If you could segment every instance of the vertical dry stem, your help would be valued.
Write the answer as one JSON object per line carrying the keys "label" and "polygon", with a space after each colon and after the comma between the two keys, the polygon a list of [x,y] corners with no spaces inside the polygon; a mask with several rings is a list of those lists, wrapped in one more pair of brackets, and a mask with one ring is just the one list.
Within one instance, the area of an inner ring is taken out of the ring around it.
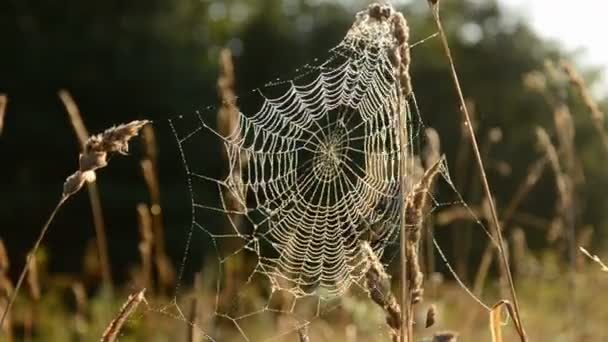
{"label": "vertical dry stem", "polygon": [[8,98],[5,94],[1,94],[0,92],[0,135],[2,135],[4,124],[4,120],[6,111],[6,107],[8,102]]}
{"label": "vertical dry stem", "polygon": [[197,325],[199,318],[199,303],[197,297],[193,296],[191,300],[189,313],[188,316],[187,335],[186,342],[196,342],[201,341],[202,337],[200,331],[197,327]]}
{"label": "vertical dry stem", "polygon": [[513,280],[504,246],[503,238],[491,190],[486,176],[484,167],[473,128],[460,85],[459,79],[457,74],[445,32],[444,32],[440,18],[439,9],[439,1],[429,1],[434,20],[438,29],[441,42],[451,70],[451,74],[456,90],[460,104],[460,108],[464,115],[465,123],[469,130],[469,133],[481,177],[482,184],[484,188],[485,193],[489,200],[490,209],[495,228],[499,251],[501,255],[501,260],[505,267],[507,275],[510,291],[514,306],[515,315],[514,319],[522,341],[527,341],[527,339],[521,318],[521,312],[518,301]]}
{"label": "vertical dry stem", "polygon": [[[93,216],[94,228],[95,228],[97,249],[99,254],[99,258],[103,282],[107,289],[111,289],[112,285],[111,268],[108,253],[105,225],[99,191],[95,180],[87,181],[87,188]],[[65,90],[60,90],[58,94],[65,107],[70,119],[72,125],[80,143],[82,149],[84,150],[86,142],[89,138],[89,134],[84,123],[79,109],[69,92]]]}
{"label": "vertical dry stem", "polygon": [[151,288],[152,284],[152,251],[154,244],[154,237],[152,225],[152,221],[149,208],[146,204],[141,203],[137,205],[138,221],[139,225],[140,241],[138,248],[141,256],[143,285],[144,288]]}
{"label": "vertical dry stem", "polygon": [[86,314],[87,310],[87,302],[88,300],[85,287],[81,282],[76,282],[72,284],[71,288],[76,306],[76,309],[74,315],[74,330],[76,334],[78,341],[83,341],[86,332],[88,327],[87,316]]}
{"label": "vertical dry stem", "polygon": [[[232,55],[229,49],[223,49],[220,54],[219,63],[219,74],[217,82],[218,95],[221,102],[217,115],[217,125],[218,133],[227,139],[238,142],[241,138],[240,133],[239,110],[236,104],[236,97],[234,89],[236,82]],[[228,215],[224,230],[228,232],[241,231],[243,216],[237,213],[244,211],[245,193],[242,178],[242,170],[247,162],[247,155],[238,151],[231,150],[226,146],[222,151],[222,156],[227,166],[227,178],[231,186],[223,191],[222,195],[226,208],[233,213]],[[221,294],[222,302],[230,300],[236,290],[240,269],[239,265],[241,261],[240,257],[230,260],[225,271],[225,286]],[[237,163],[230,163],[230,153],[242,153],[236,157]],[[235,247],[229,245],[224,248],[231,249]]]}
{"label": "vertical dry stem", "polygon": [[154,260],[158,274],[159,286],[160,294],[169,289],[175,281],[175,272],[172,266],[166,251],[164,237],[164,231],[159,182],[158,173],[158,150],[153,127],[147,126],[142,129],[142,136],[144,140],[146,158],[141,163],[142,170],[144,177],[150,196],[150,212],[152,221],[154,252]]}
{"label": "vertical dry stem", "polygon": [[65,195],[61,197],[61,198],[47,220],[42,229],[34,245],[30,251],[27,256],[25,265],[19,277],[14,289],[4,310],[0,319],[0,327],[3,326],[5,320],[14,303],[15,299],[29,269],[33,259],[33,255],[38,251],[39,247],[49,228],[51,223],[59,210],[65,202],[69,197],[69,195]]}
{"label": "vertical dry stem", "polygon": [[[13,287],[10,279],[8,274],[10,265],[10,263],[6,249],[2,239],[0,239],[0,310],[4,310],[13,291]],[[3,322],[5,323],[0,325],[0,334],[3,334],[6,338],[7,342],[13,342],[12,325],[11,321],[10,316]]]}

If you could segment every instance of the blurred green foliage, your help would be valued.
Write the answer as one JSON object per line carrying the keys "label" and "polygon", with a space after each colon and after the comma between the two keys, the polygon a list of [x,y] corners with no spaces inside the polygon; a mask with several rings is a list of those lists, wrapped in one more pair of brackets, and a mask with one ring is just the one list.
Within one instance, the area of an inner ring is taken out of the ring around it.
{"label": "blurred green foliage", "polygon": [[[182,166],[165,119],[176,114],[190,114],[198,108],[218,103],[215,87],[218,53],[222,47],[230,47],[235,55],[238,93],[243,93],[318,57],[340,41],[359,9],[366,7],[369,1],[269,0],[196,1],[192,0],[147,0],[88,2],[71,0],[41,1],[5,0],[0,6],[0,90],[10,97],[4,132],[0,139],[0,237],[5,240],[14,264],[19,264],[52,205],[59,196],[62,181],[77,164],[78,143],[56,93],[61,87],[72,91],[91,133],[113,124],[137,118],[153,119],[159,134],[162,189],[169,253],[176,258],[182,254],[189,212]],[[494,1],[444,1],[442,13],[466,96],[474,102],[478,119],[478,134],[482,142],[491,127],[500,127],[504,139],[492,149],[487,165],[499,207],[507,202],[525,175],[528,165],[541,155],[535,148],[534,126],[553,127],[551,112],[541,97],[526,90],[521,81],[524,73],[541,68],[545,59],[566,56],[558,47],[537,37],[515,13],[503,13]],[[137,261],[137,231],[135,205],[148,198],[137,160],[141,154],[135,147],[133,159],[117,159],[99,176],[112,262],[120,274]],[[461,139],[460,116],[446,62],[437,39],[432,39],[412,49],[414,88],[425,124],[438,129],[449,164],[453,166]],[[578,152],[586,174],[586,182],[580,190],[579,223],[592,225],[601,240],[608,225],[608,202],[603,190],[608,186],[603,153],[586,111],[574,100]],[[80,271],[86,242],[94,235],[87,196],[81,193],[58,217],[48,238],[50,265],[54,271]],[[525,201],[522,211],[546,218],[554,217],[555,193],[551,171]],[[425,1],[399,2],[410,24],[412,41],[418,41],[436,32]],[[477,181],[473,163],[460,172],[466,176],[462,192],[466,200],[471,182]],[[531,246],[541,248],[545,245],[544,232],[530,230]],[[495,166],[500,160],[509,164],[512,172],[504,175]]]}

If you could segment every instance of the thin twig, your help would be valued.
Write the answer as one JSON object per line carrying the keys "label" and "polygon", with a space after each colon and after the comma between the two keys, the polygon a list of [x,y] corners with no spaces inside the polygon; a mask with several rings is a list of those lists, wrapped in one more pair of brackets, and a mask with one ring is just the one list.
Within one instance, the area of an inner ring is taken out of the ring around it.
{"label": "thin twig", "polygon": [[449,44],[440,19],[439,8],[439,1],[430,1],[429,4],[431,8],[434,20],[438,28],[440,39],[450,66],[452,79],[460,102],[460,110],[464,113],[465,124],[469,130],[472,145],[480,172],[483,188],[488,199],[497,239],[499,251],[501,255],[502,262],[505,266],[507,278],[515,311],[515,324],[519,327],[518,331],[520,335],[521,341],[527,341],[521,318],[521,313],[517,298],[513,278],[509,266],[503,240],[500,224],[493,199],[491,190],[488,182],[480,152],[464,98],[449,46]]}
{"label": "thin twig", "polygon": [[63,205],[69,197],[69,195],[65,195],[61,197],[61,198],[47,220],[40,233],[33,247],[27,256],[26,263],[19,277],[15,287],[11,295],[8,303],[4,310],[0,319],[0,326],[2,326],[17,296],[19,290],[24,280],[26,275],[30,269],[31,265],[30,264],[34,258],[33,256],[35,255],[50,226],[51,223],[59,210]]}

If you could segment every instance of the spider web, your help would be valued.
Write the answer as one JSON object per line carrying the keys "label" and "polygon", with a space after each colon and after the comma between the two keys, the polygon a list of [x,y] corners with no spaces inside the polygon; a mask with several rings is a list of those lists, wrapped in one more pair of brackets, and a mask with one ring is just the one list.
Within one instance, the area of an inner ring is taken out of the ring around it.
{"label": "spider web", "polygon": [[[360,243],[368,241],[378,259],[398,241],[401,223],[400,216],[403,199],[421,175],[414,154],[420,150],[422,125],[413,94],[403,103],[390,53],[396,44],[390,21],[371,18],[366,11],[357,14],[357,20],[342,42],[329,51],[327,58],[301,67],[292,78],[269,83],[238,100],[238,126],[229,134],[221,134],[216,128],[215,107],[169,121],[178,144],[186,174],[192,209],[191,226],[181,271],[194,251],[201,252],[206,266],[203,280],[215,293],[202,299],[215,308],[198,322],[192,322],[206,339],[214,341],[237,340],[264,340],[285,336],[309,325],[317,317],[330,314],[337,306],[344,305],[345,294],[364,293],[363,278],[369,266]],[[290,326],[281,331],[260,332],[260,315],[291,316]],[[405,111],[408,137],[401,153],[399,110]],[[401,188],[401,171],[409,175],[405,190]],[[445,166],[442,171],[443,179],[454,189]],[[371,312],[379,325],[384,314]],[[394,249],[385,260],[389,264],[396,256]],[[401,170],[401,159],[407,157],[406,170]],[[179,319],[187,320],[178,304]],[[433,199],[432,209],[443,204]],[[467,206],[459,197],[456,202]]]}

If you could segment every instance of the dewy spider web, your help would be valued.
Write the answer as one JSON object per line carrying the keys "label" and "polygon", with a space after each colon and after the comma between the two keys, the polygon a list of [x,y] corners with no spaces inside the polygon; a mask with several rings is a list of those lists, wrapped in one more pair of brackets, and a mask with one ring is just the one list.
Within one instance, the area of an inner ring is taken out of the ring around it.
{"label": "dewy spider web", "polygon": [[[387,246],[396,242],[399,235],[402,198],[418,179],[412,174],[406,189],[401,189],[400,160],[404,154],[410,157],[408,163],[414,171],[413,153],[421,124],[411,103],[406,103],[408,133],[407,154],[400,151],[398,115],[400,96],[391,55],[396,43],[390,21],[372,18],[365,10],[357,15],[357,20],[342,42],[332,49],[326,61],[302,67],[292,80],[274,82],[254,91],[253,95],[239,100],[238,126],[231,134],[222,135],[215,129],[214,112],[199,112],[169,120],[182,156],[191,195],[192,218],[190,234],[201,231],[214,250],[200,250],[204,253],[214,252],[218,254],[215,311],[207,318],[231,322],[244,340],[251,340],[253,333],[246,333],[243,321],[265,312],[295,314],[296,329],[329,308],[320,305],[341,297],[355,285],[360,285],[368,266],[360,243],[367,240],[380,259]],[[222,277],[234,267],[247,274],[237,286]],[[306,316],[295,305],[307,298],[317,298],[316,308]],[[228,173],[218,174],[215,153],[222,150],[226,153]],[[226,340],[220,332],[206,333],[208,340]],[[239,293],[225,304],[221,293]],[[275,304],[285,300],[285,295],[291,298],[291,304]],[[254,304],[256,295],[266,299]],[[450,184],[446,169],[444,177]],[[195,245],[186,247],[199,250]]]}

